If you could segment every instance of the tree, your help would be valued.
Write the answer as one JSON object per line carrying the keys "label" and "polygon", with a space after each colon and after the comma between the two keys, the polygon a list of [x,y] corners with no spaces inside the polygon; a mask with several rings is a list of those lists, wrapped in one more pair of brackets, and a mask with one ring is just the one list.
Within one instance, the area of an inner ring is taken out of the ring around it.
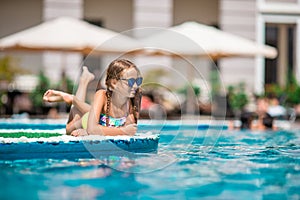
{"label": "tree", "polygon": [[6,81],[9,83],[13,81],[16,75],[26,73],[26,70],[21,69],[17,64],[13,58],[8,56],[6,56],[0,59],[0,81]]}

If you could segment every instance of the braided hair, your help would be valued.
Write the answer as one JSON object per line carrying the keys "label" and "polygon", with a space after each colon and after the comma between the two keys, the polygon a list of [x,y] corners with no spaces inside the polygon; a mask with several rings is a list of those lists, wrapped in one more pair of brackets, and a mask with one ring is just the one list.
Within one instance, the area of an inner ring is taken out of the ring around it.
{"label": "braided hair", "polygon": [[[126,59],[117,59],[110,63],[106,72],[106,77],[105,84],[107,88],[106,91],[107,102],[106,103],[106,111],[105,113],[107,117],[106,120],[106,126],[110,125],[109,124],[109,116],[111,101],[112,92],[113,86],[112,81],[114,80],[118,80],[121,78],[122,72],[126,69],[132,68],[132,67],[138,71],[139,74],[139,71],[135,64],[134,64],[130,61]],[[138,88],[133,98],[130,98],[130,114],[133,114],[135,122],[136,124],[139,117],[139,113],[141,101],[142,92],[140,88]]]}

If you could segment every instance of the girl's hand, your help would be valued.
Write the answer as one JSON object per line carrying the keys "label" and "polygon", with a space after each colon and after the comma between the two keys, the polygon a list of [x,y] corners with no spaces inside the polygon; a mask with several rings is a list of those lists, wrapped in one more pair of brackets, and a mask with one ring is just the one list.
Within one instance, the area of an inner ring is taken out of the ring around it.
{"label": "girl's hand", "polygon": [[137,124],[130,124],[126,126],[121,128],[121,130],[126,134],[124,135],[134,136],[137,131]]}
{"label": "girl's hand", "polygon": [[84,129],[77,129],[73,131],[72,130],[71,135],[76,137],[79,136],[87,136],[88,134],[86,130]]}

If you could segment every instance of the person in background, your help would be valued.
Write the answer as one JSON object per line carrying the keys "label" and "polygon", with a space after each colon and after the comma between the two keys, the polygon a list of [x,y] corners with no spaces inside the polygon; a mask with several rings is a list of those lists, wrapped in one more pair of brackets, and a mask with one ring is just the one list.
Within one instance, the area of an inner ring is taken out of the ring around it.
{"label": "person in background", "polygon": [[124,59],[118,59],[110,63],[106,72],[106,78],[105,82],[106,86],[105,90],[100,88],[100,79],[98,84],[92,105],[90,105],[85,102],[85,98],[89,82],[95,78],[93,74],[89,72],[87,67],[83,67],[83,71],[80,80],[78,88],[75,96],[61,91],[51,90],[46,91],[43,97],[43,100],[49,102],[54,102],[63,101],[72,105],[66,127],[66,133],[75,136],[82,136],[91,134],[102,135],[134,135],[137,130],[137,122],[139,115],[141,96],[141,86],[143,79],[139,70],[131,61]]}
{"label": "person in background", "polygon": [[240,129],[251,129],[252,127],[252,125],[255,115],[253,112],[245,112],[241,113],[240,119],[241,123]]}
{"label": "person in background", "polygon": [[256,112],[248,112],[246,111],[241,113],[240,120],[240,126],[238,127],[235,126],[234,123],[230,122],[229,125],[229,129],[254,130],[253,131],[273,130],[277,130],[277,128],[274,124],[274,117],[271,116],[268,112],[269,106],[269,102],[267,98],[261,97],[263,98],[258,98],[256,102]]}
{"label": "person in background", "polygon": [[276,130],[277,128],[274,124],[274,117],[272,116],[268,113],[270,105],[268,99],[269,98],[262,97],[257,99],[257,108],[256,112],[257,116],[258,119],[257,119],[255,124],[253,124],[251,129],[254,130]]}
{"label": "person in background", "polygon": [[286,117],[287,116],[287,112],[285,108],[284,107],[280,105],[280,103],[278,99],[275,95],[271,94],[271,96],[270,94],[268,98],[269,102],[269,105],[267,113],[271,116],[278,119],[282,119]]}

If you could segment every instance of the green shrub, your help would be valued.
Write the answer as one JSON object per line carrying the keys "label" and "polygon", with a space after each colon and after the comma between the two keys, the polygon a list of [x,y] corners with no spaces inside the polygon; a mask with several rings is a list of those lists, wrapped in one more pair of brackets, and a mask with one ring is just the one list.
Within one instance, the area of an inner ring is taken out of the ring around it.
{"label": "green shrub", "polygon": [[227,92],[228,90],[228,98],[229,104],[233,110],[234,111],[239,111],[243,110],[246,105],[248,104],[249,100],[247,95],[245,92],[245,88],[244,83],[241,83],[236,86],[229,86]]}
{"label": "green shrub", "polygon": [[34,106],[37,107],[42,107],[43,105],[43,98],[42,100],[43,95],[50,87],[50,83],[49,79],[45,76],[43,72],[41,71],[38,76],[38,80],[39,80],[37,85],[33,91],[31,92],[30,96],[32,100]]}

